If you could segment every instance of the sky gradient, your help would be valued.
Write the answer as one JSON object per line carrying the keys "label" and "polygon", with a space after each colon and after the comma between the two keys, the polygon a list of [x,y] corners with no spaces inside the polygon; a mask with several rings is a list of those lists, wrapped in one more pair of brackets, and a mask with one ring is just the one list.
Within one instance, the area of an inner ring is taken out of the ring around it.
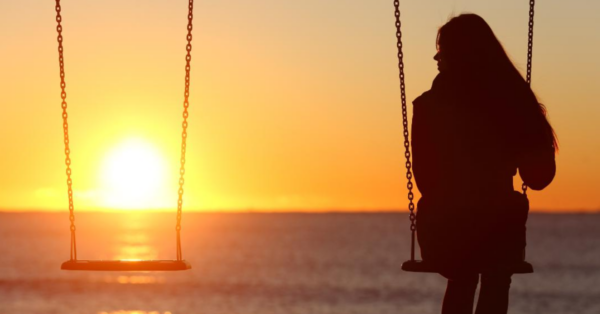
{"label": "sky gradient", "polygon": [[[185,210],[403,210],[407,208],[393,8],[393,1],[316,1],[247,0],[225,1],[197,1],[195,6],[188,148],[184,203]],[[76,210],[135,208],[173,209],[176,205],[183,95],[187,1],[88,0],[62,1],[66,74]],[[54,2],[38,0],[0,1],[0,148],[0,210],[63,210],[67,208]],[[600,17],[600,2],[546,0],[536,4],[533,76],[533,89],[547,108],[560,142],[556,180],[544,192],[529,192],[532,210],[557,211],[600,211],[600,105]],[[487,20],[522,73],[526,66],[528,1],[434,1],[401,1],[408,101],[427,90],[437,72],[434,56],[436,31],[452,15],[467,12],[477,13]],[[116,148],[132,141],[144,144],[165,169],[155,192],[140,196],[138,206],[109,202],[110,181],[103,181],[104,166]]]}

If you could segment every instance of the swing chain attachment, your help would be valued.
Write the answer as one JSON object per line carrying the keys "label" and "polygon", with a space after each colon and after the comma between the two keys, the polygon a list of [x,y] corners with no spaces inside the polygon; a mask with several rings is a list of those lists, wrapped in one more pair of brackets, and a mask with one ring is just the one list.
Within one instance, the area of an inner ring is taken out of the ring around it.
{"label": "swing chain attachment", "polygon": [[188,22],[187,27],[188,32],[186,37],[187,41],[186,49],[187,53],[185,59],[186,59],[185,74],[185,84],[183,109],[182,136],[181,149],[179,187],[178,192],[177,215],[176,229],[177,260],[181,262],[182,258],[181,237],[180,235],[182,214],[183,198],[184,189],[183,191],[186,157],[185,158],[187,146],[186,142],[187,138],[187,128],[188,124],[187,119],[189,115],[188,110],[189,105],[191,60],[192,40],[193,18],[193,0],[189,0]]}
{"label": "swing chain attachment", "polygon": [[411,260],[414,260],[415,243],[416,221],[415,206],[413,202],[414,196],[412,189],[413,189],[412,176],[412,170],[409,135],[406,98],[405,85],[405,76],[404,71],[402,34],[401,27],[399,0],[394,0],[395,12],[395,19],[398,54],[397,52],[400,84],[401,100],[403,119],[403,129],[406,163],[405,162],[408,193],[409,207],[410,215],[409,213],[411,236]]}
{"label": "swing chain attachment", "polygon": [[70,260],[77,260],[76,239],[75,232],[76,228],[75,225],[74,208],[71,172],[70,164],[71,165],[70,153],[68,119],[66,96],[66,87],[64,66],[62,26],[61,24],[62,20],[60,0],[56,0],[55,11],[56,9],[56,19],[57,25],[56,29],[58,34],[57,38],[58,44],[60,75],[61,98],[62,100],[61,105],[62,111],[65,159],[67,180],[69,209],[70,231],[71,235]]}
{"label": "swing chain attachment", "polygon": [[[527,69],[526,78],[527,84],[531,86],[532,67],[533,45],[533,41],[534,19],[534,13],[535,0],[530,0],[529,3],[530,7],[529,12],[529,22],[528,24],[529,28],[528,33],[528,42],[527,65]],[[524,182],[522,185],[523,194],[526,195],[528,187]]]}

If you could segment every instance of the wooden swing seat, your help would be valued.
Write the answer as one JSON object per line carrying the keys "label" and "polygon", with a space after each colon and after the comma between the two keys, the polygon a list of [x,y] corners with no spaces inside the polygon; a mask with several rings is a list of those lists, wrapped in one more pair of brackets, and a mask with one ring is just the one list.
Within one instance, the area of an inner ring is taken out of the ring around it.
{"label": "wooden swing seat", "polygon": [[[411,272],[430,273],[438,273],[444,270],[443,267],[437,264],[419,260],[408,260],[402,264],[401,268],[405,271]],[[477,273],[488,272],[506,272],[516,274],[522,274],[533,273],[533,266],[529,263],[525,261],[521,261],[515,263],[492,268],[477,269]]]}
{"label": "wooden swing seat", "polygon": [[69,260],[61,264],[61,270],[97,271],[178,271],[191,269],[191,265],[185,260]]}

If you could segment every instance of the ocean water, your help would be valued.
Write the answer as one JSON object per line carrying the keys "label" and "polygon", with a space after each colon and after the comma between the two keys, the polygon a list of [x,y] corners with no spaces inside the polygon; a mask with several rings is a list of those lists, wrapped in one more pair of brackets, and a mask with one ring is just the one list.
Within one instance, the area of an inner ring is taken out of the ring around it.
{"label": "ocean water", "polygon": [[[68,213],[0,213],[0,314],[9,313],[177,314],[181,313],[302,314],[336,313],[419,314],[439,313],[445,286],[444,278],[435,274],[419,274],[402,272],[399,265],[409,257],[410,235],[406,215],[399,213],[346,214],[260,214],[256,213],[216,214],[185,213],[183,220],[183,256],[192,264],[193,270],[178,272],[78,272],[60,270],[60,264],[69,258]],[[509,313],[600,314],[600,214],[531,214],[528,226],[528,259],[535,267],[535,274],[513,276]],[[76,218],[79,259],[173,259],[175,255],[175,215],[166,213],[77,213]]]}

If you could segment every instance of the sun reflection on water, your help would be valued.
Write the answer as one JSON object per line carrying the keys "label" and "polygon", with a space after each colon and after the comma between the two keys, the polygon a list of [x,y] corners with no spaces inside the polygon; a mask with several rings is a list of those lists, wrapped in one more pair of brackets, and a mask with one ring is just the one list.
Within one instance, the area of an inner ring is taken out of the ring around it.
{"label": "sun reflection on water", "polygon": [[152,260],[157,259],[158,254],[156,248],[148,245],[124,245],[119,248],[119,252],[114,256],[114,259],[119,260]]}
{"label": "sun reflection on water", "polygon": [[134,233],[128,233],[122,234],[117,237],[117,243],[114,247],[115,250],[112,258],[116,260],[155,260],[158,256],[158,251],[156,247],[147,244],[150,242],[149,236],[144,233],[136,232]]}
{"label": "sun reflection on water", "polygon": [[164,283],[165,279],[161,277],[147,276],[133,275],[135,276],[118,276],[116,279],[117,282],[121,284],[149,284]]}
{"label": "sun reflection on water", "polygon": [[102,312],[98,312],[98,314],[173,314],[169,311],[164,312],[156,311],[131,311],[119,310],[121,311]]}
{"label": "sun reflection on water", "polygon": [[120,234],[117,239],[119,241],[126,244],[133,245],[142,243],[146,243],[150,240],[149,239],[148,235],[143,233],[127,233],[123,234]]}
{"label": "sun reflection on water", "polygon": [[94,281],[101,282],[109,284],[120,284],[124,285],[128,284],[137,285],[145,285],[162,284],[166,283],[166,278],[163,276],[152,275],[148,274],[149,275],[107,275],[100,277],[95,278]]}

